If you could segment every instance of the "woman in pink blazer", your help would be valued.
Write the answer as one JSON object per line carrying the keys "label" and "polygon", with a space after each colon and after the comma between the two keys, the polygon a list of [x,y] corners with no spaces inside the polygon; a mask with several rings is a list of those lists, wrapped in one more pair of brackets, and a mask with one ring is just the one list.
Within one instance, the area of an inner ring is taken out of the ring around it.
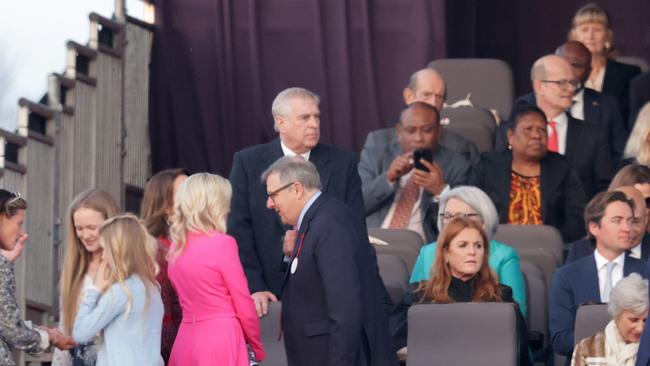
{"label": "woman in pink blazer", "polygon": [[171,353],[169,365],[181,365],[210,366],[215,365],[249,366],[248,344],[252,347],[256,360],[261,361],[265,356],[260,337],[259,321],[238,254],[237,242],[225,233],[227,215],[229,211],[232,188],[227,180],[219,176],[200,172],[191,176],[181,184],[175,200],[171,231],[173,244],[168,258],[168,275],[177,292],[183,311],[183,319]]}

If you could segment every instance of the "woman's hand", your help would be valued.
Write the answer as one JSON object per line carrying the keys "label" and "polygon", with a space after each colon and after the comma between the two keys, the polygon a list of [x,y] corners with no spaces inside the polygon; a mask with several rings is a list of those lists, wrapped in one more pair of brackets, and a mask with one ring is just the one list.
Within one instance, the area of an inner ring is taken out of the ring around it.
{"label": "woman's hand", "polygon": [[0,249],[0,255],[4,256],[9,260],[14,262],[18,259],[24,248],[26,241],[29,237],[27,233],[23,233],[17,240],[16,244],[12,250],[8,250]]}
{"label": "woman's hand", "polygon": [[50,344],[62,350],[67,350],[72,348],[77,345],[72,337],[63,335],[58,329],[50,328],[44,326],[40,326],[36,328],[45,331],[48,335]]}
{"label": "woman's hand", "polygon": [[94,279],[94,286],[101,292],[103,292],[108,286],[108,281],[106,277],[107,271],[107,262],[103,260],[100,264]]}

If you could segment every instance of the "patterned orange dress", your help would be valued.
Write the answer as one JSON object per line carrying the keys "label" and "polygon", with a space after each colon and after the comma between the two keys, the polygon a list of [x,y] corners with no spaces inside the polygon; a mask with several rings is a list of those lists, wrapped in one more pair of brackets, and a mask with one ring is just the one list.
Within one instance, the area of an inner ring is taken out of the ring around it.
{"label": "patterned orange dress", "polygon": [[511,173],[511,181],[510,200],[508,214],[508,224],[518,224],[543,225],[541,209],[541,184],[540,176],[529,177],[521,175],[512,170]]}

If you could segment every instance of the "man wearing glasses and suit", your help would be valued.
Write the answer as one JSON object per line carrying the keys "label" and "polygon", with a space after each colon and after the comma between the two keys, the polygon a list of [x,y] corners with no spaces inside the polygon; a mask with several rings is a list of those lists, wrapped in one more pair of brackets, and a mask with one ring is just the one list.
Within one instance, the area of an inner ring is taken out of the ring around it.
{"label": "man wearing glasses and suit", "polygon": [[320,120],[319,97],[307,89],[299,88],[288,88],[277,95],[272,105],[272,113],[274,120],[274,127],[280,137],[272,142],[247,148],[236,153],[229,178],[233,188],[231,210],[228,220],[228,233],[237,240],[240,257],[259,316],[265,315],[268,311],[268,301],[278,301],[284,274],[283,256],[283,247],[290,250],[295,240],[296,233],[291,226],[283,225],[275,214],[266,208],[267,192],[264,185],[260,180],[260,174],[281,156],[301,156],[315,165],[320,175],[324,192],[339,199],[352,207],[359,215],[363,215],[363,204],[361,190],[361,181],[357,171],[357,159],[354,153],[320,143]]}

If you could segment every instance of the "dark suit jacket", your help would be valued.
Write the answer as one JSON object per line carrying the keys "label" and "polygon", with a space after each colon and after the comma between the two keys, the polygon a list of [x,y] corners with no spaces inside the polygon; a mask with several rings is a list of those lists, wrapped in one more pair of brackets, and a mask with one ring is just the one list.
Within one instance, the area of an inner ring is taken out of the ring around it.
{"label": "dark suit jacket", "polygon": [[630,86],[630,111],[628,121],[628,131],[632,131],[638,114],[640,110],[646,103],[650,101],[650,72],[646,72],[632,79]]}
{"label": "dark suit jacket", "polygon": [[[646,366],[650,365],[650,326],[645,326],[640,343],[639,350],[638,350],[636,366]],[[648,273],[650,273],[650,267],[647,268]],[[650,262],[648,262],[648,266],[650,266]]]}
{"label": "dark suit jacket", "polygon": [[[597,270],[594,256],[588,256],[566,265],[556,270],[554,274],[549,307],[549,324],[552,347],[555,352],[569,357],[567,361],[569,363],[574,347],[575,321],[577,308],[586,302],[600,303],[600,294]],[[648,277],[647,263],[636,258],[625,257],[624,276],[634,273],[638,273],[644,278]]]}
{"label": "dark suit jacket", "polygon": [[[471,162],[477,161],[479,157],[479,152],[477,147],[474,142],[452,131],[443,128],[443,132],[440,138],[439,144],[453,151],[462,155]],[[369,148],[374,149],[380,146],[394,145],[398,143],[396,132],[394,127],[390,127],[372,131],[368,135],[363,148]]]}
{"label": "dark suit jacket", "polygon": [[[267,195],[266,186],[260,180],[261,173],[283,155],[279,138],[272,142],[247,148],[236,153],[229,179],[232,185],[233,193],[230,214],[228,220],[228,231],[238,242],[240,258],[246,274],[251,293],[259,291],[270,291],[279,296],[284,273],[282,263],[282,238],[288,227],[284,227],[276,213],[266,208]],[[361,191],[361,183],[357,170],[357,159],[354,153],[319,143],[311,152],[309,160],[315,165],[319,172],[323,191],[337,197],[347,203],[361,216],[364,212]]]}
{"label": "dark suit jacket", "polygon": [[[579,259],[590,255],[594,253],[594,248],[590,240],[586,238],[583,238],[572,243],[570,243],[567,257],[565,260],[565,264],[573,262]],[[641,248],[641,259],[646,262],[650,256],[650,235],[646,234],[642,237]]]}
{"label": "dark suit jacket", "polygon": [[618,62],[612,59],[608,59],[607,61],[603,83],[602,93],[613,96],[618,101],[622,116],[624,121],[627,121],[629,116],[630,94],[630,83],[632,79],[641,73],[641,69],[637,66]]}
{"label": "dark suit jacket", "polygon": [[374,248],[369,243],[363,220],[344,203],[333,197],[323,194],[308,208],[300,226],[292,260],[297,256],[298,262],[295,273],[287,271],[285,284],[283,288],[282,323],[289,366],[316,365],[342,366],[347,365],[397,365],[396,355],[392,350],[387,317],[382,308],[382,284],[378,274],[377,262]]}
{"label": "dark suit jacket", "polygon": [[[621,156],[628,138],[629,131],[625,122],[622,118],[616,99],[609,95],[604,94],[585,87],[583,97],[583,107],[584,121],[595,125],[601,127],[607,137],[609,143],[612,159],[616,162]],[[507,146],[507,139],[506,131],[513,121],[508,121],[508,123],[502,123],[498,128],[495,142],[496,146],[495,150],[504,150]],[[515,105],[525,104],[536,105],[536,101],[534,93],[530,93],[516,99]]]}
{"label": "dark suit jacket", "polygon": [[[361,176],[363,197],[365,206],[366,222],[368,227],[375,228],[380,227],[388,213],[395,197],[398,186],[397,182],[392,187],[387,181],[386,172],[394,159],[403,152],[396,139],[394,143],[371,146],[366,145],[362,151],[359,166],[359,175]],[[445,182],[452,187],[466,183],[470,164],[463,156],[450,150],[443,146],[438,146],[433,156],[433,161],[443,169]],[[433,242],[437,236],[437,229],[436,225],[438,205],[434,200],[431,194],[424,190],[420,204],[423,226],[426,242]]]}
{"label": "dark suit jacket", "polygon": [[[576,240],[585,234],[585,230],[582,215],[585,204],[585,195],[577,175],[565,158],[556,153],[548,153],[541,161],[541,184],[542,218],[544,224],[555,227],[560,231],[565,242]],[[505,151],[483,153],[479,162],[473,168],[470,174],[469,184],[479,187],[490,196],[497,209],[500,223],[507,223],[510,202],[512,153],[507,150]]]}

